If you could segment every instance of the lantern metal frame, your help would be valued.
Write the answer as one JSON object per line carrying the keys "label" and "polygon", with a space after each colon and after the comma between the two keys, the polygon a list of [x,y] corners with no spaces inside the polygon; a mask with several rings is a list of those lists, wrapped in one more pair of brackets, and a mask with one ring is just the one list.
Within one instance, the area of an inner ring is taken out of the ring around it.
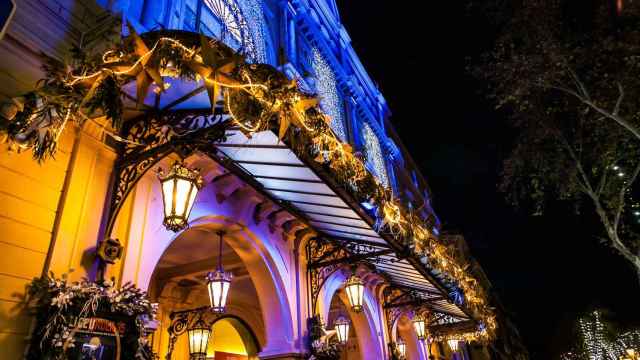
{"label": "lantern metal frame", "polygon": [[427,326],[428,328],[427,320],[425,316],[421,314],[416,314],[412,320],[412,325],[417,337],[419,340],[423,340],[427,338],[428,334],[427,333]]}
{"label": "lantern metal frame", "polygon": [[[166,174],[162,169],[158,169],[158,178],[161,184],[162,190],[164,219],[163,224],[167,229],[176,232],[185,229],[188,225],[188,219],[194,204],[197,194],[202,188],[204,182],[199,170],[189,168],[180,161],[175,161]],[[178,199],[180,188],[177,183],[181,181],[186,181],[189,185],[188,190],[183,199]],[[164,187],[168,181],[171,186],[171,199],[167,199],[167,195]],[[179,204],[179,200],[184,201],[184,204]],[[178,208],[182,210],[180,213],[177,212]],[[170,200],[170,207],[167,206]]]}
{"label": "lantern metal frame", "polygon": [[359,313],[363,311],[364,301],[364,297],[365,283],[360,277],[353,273],[345,282],[344,286],[347,297],[351,307],[351,310],[356,313]]}
{"label": "lantern metal frame", "polygon": [[343,345],[347,343],[349,339],[349,335],[351,323],[345,316],[339,316],[334,322],[334,329],[336,332],[336,337],[339,343]]}
{"label": "lantern metal frame", "polygon": [[396,348],[399,354],[401,359],[405,359],[406,357],[407,344],[404,341],[401,337],[398,337],[398,339],[396,343]]}

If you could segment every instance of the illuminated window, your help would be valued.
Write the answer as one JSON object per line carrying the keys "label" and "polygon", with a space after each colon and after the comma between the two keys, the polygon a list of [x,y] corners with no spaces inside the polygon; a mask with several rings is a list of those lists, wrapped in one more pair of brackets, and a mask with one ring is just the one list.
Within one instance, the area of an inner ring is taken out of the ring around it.
{"label": "illuminated window", "polygon": [[384,157],[379,139],[369,124],[365,122],[362,122],[362,139],[364,140],[365,148],[365,153],[367,161],[373,173],[384,186],[389,186],[389,181]]}
{"label": "illuminated window", "polygon": [[266,55],[264,38],[265,30],[264,15],[262,11],[262,0],[244,0],[241,5],[235,0],[186,0],[185,4],[184,25],[184,30],[195,32],[201,32],[208,36],[221,39],[228,45],[237,50],[241,50],[248,56],[248,60],[254,62],[266,62]]}
{"label": "illuminated window", "polygon": [[313,47],[311,57],[311,65],[313,69],[315,80],[315,85],[317,93],[320,99],[320,105],[322,109],[331,119],[331,128],[342,141],[347,141],[347,136],[345,126],[345,121],[344,104],[338,88],[335,73],[327,61],[318,49]]}

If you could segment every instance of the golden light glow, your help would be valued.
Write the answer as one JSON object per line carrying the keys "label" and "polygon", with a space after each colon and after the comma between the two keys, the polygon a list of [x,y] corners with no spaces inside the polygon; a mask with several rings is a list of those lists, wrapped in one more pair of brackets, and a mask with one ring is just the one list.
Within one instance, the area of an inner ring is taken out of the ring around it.
{"label": "golden light glow", "polygon": [[215,322],[212,329],[212,333],[216,335],[211,338],[207,352],[207,358],[213,358],[216,351],[240,355],[248,355],[248,351],[240,334],[236,328],[227,319],[223,319]]}

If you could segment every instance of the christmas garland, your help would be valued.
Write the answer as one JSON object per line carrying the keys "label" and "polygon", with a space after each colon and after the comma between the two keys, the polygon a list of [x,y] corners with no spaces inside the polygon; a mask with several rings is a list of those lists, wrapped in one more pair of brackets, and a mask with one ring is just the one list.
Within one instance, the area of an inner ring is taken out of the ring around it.
{"label": "christmas garland", "polygon": [[[425,221],[394,199],[391,190],[382,186],[366,168],[362,155],[354,152],[349,144],[342,143],[329,126],[330,120],[319,108],[317,98],[300,90],[295,80],[291,80],[271,66],[262,64],[246,64],[242,56],[220,42],[196,34],[180,31],[155,31],[140,36],[131,29],[131,35],[113,44],[108,51],[101,54],[86,54],[77,49],[73,53],[74,67],[51,61],[45,65],[46,77],[34,91],[3,105],[0,111],[0,130],[2,137],[14,149],[32,149],[34,158],[41,161],[54,156],[60,134],[69,121],[83,122],[90,118],[101,115],[110,118],[115,140],[126,141],[117,135],[123,124],[124,98],[134,98],[139,109],[144,107],[144,99],[150,90],[160,94],[170,86],[164,79],[169,77],[202,82],[209,96],[212,107],[222,104],[237,126],[249,136],[253,133],[269,129],[288,142],[296,153],[325,166],[332,176],[361,203],[367,202],[376,209],[376,230],[388,232],[403,244],[414,242],[416,253],[427,255],[429,266],[443,274],[455,285],[467,306],[482,322],[476,340],[486,340],[493,337],[496,324],[492,308],[488,304],[486,293],[475,278],[468,272],[466,261],[454,248],[430,234],[431,220]],[[123,91],[122,86],[133,81],[136,83],[135,98]]]}
{"label": "christmas garland", "polygon": [[111,282],[97,283],[85,280],[70,283],[65,276],[58,280],[52,275],[34,279],[27,288],[28,305],[36,310],[37,327],[33,335],[33,342],[29,350],[27,359],[49,359],[62,360],[69,359],[69,353],[75,346],[74,337],[80,329],[81,320],[96,317],[104,317],[122,320],[127,327],[126,332],[121,338],[114,326],[114,331],[119,349],[117,357],[123,359],[137,359],[142,360],[155,358],[146,340],[145,324],[155,319],[156,305],[149,302],[146,293],[130,284],[126,284],[122,288],[116,289]]}

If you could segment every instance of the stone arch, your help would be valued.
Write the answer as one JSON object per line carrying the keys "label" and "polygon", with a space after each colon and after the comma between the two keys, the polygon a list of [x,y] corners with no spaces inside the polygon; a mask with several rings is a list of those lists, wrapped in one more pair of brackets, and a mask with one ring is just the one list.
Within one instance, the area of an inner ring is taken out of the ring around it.
{"label": "stone arch", "polygon": [[[198,194],[191,216],[190,227],[182,232],[175,234],[165,229],[162,223],[162,197],[159,184],[153,173],[149,172],[142,177],[127,201],[127,210],[120,213],[116,222],[115,233],[129,239],[123,261],[122,282],[131,281],[143,289],[148,289],[151,295],[158,294],[160,289],[150,288],[155,268],[165,251],[187,231],[214,231],[223,228],[232,230],[234,235],[225,237],[225,242],[241,258],[257,290],[266,337],[262,346],[263,356],[271,353],[296,352],[293,315],[291,303],[296,297],[295,289],[291,285],[289,280],[292,270],[287,245],[278,233],[272,233],[265,222],[258,224],[253,220],[255,204],[262,199],[252,189],[229,175],[230,184],[212,180],[225,173],[225,169],[207,157],[193,155],[185,160],[188,166],[201,168],[206,185]],[[230,186],[236,189],[225,199],[221,200],[221,194],[228,192]],[[170,162],[170,158],[164,158],[159,165],[166,168]],[[123,216],[126,212],[130,217]]]}
{"label": "stone arch", "polygon": [[333,298],[336,294],[347,308],[358,338],[358,344],[364,360],[380,359],[384,358],[384,345],[381,314],[380,307],[374,292],[367,286],[365,288],[363,310],[361,314],[356,314],[349,309],[349,303],[344,292],[339,292],[348,276],[349,272],[343,269],[333,272],[326,280],[323,287],[320,292],[317,312],[326,323],[329,317],[330,305]]}
{"label": "stone arch", "polygon": [[254,359],[261,351],[259,342],[256,335],[242,317],[235,315],[223,315],[214,321],[213,326],[218,322],[224,320],[228,321],[231,325],[239,334],[245,346],[248,355],[250,359]]}
{"label": "stone arch", "polygon": [[390,337],[395,344],[398,340],[399,333],[407,346],[407,360],[416,360],[427,359],[427,355],[425,353],[425,349],[418,337],[412,324],[413,313],[404,311],[393,321]]}

